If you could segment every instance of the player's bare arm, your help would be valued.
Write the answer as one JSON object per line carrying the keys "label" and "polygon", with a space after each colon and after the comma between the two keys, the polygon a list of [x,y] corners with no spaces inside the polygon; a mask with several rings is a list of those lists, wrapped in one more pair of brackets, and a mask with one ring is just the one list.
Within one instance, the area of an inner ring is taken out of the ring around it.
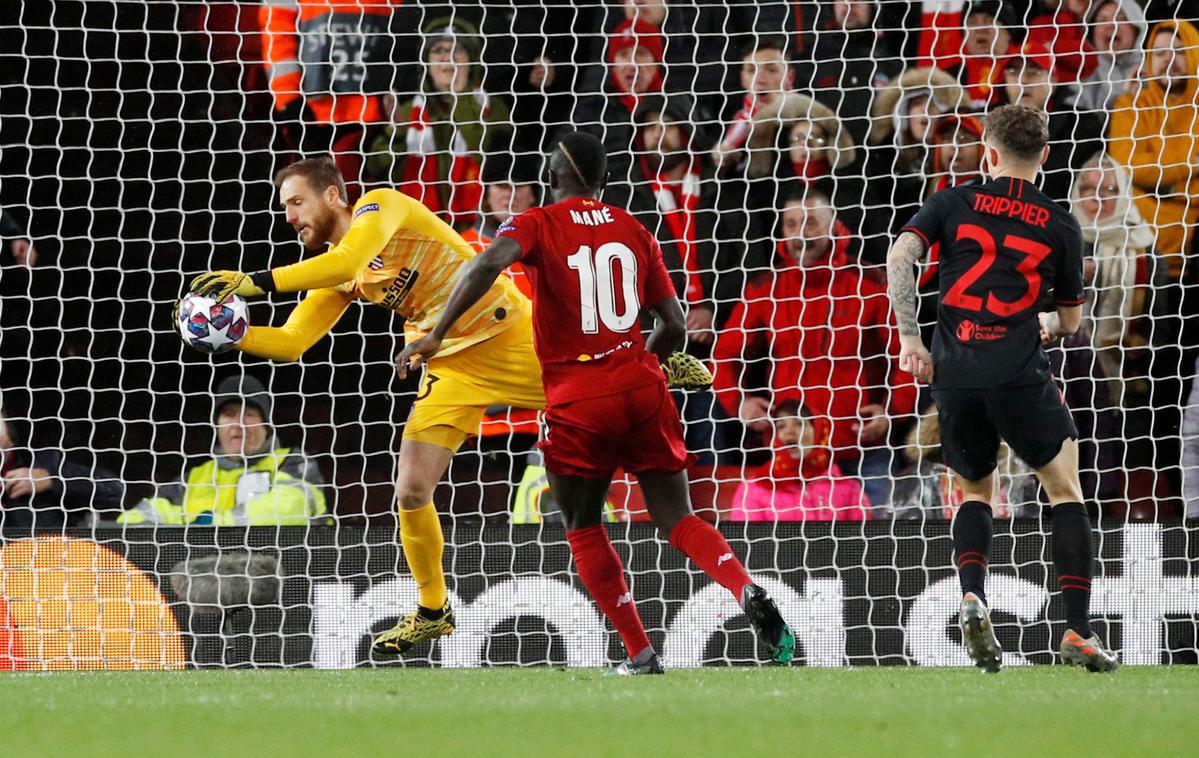
{"label": "player's bare arm", "polygon": [[1040,336],[1043,344],[1049,344],[1062,337],[1075,334],[1081,326],[1082,312],[1081,306],[1075,305],[1058,305],[1056,311],[1039,313],[1040,327]]}
{"label": "player's bare arm", "polygon": [[446,334],[458,319],[483,297],[506,268],[520,259],[522,252],[520,245],[512,239],[501,236],[492,242],[487,249],[470,260],[463,266],[458,280],[448,299],[442,318],[429,334],[405,346],[394,361],[400,378],[406,378],[409,371],[432,358],[438,352]]}
{"label": "player's bare arm", "polygon": [[917,318],[917,288],[915,268],[924,251],[924,244],[918,235],[910,232],[902,232],[895,241],[887,257],[888,283],[888,294],[899,330],[901,347],[899,359],[900,368],[924,382],[931,382],[933,374],[933,358],[922,341]]}
{"label": "player's bare arm", "polygon": [[671,354],[679,348],[687,331],[686,324],[687,320],[678,299],[671,297],[648,308],[655,318],[655,323],[646,344],[647,351],[653,353],[664,363],[668,360]]}

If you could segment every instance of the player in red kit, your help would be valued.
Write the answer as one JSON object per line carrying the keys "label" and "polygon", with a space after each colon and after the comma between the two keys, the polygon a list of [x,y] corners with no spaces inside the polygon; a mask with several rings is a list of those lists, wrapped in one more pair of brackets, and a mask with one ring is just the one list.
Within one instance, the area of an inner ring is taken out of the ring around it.
{"label": "player in red kit", "polygon": [[[694,379],[680,376],[688,369],[685,356],[671,354],[685,333],[685,318],[655,239],[629,213],[596,200],[607,178],[607,159],[602,143],[592,135],[576,132],[563,136],[551,156],[549,178],[555,204],[529,210],[502,225],[490,247],[464,266],[439,324],[425,337],[407,346],[396,359],[402,373],[437,354],[443,335],[507,267],[519,260],[533,286],[534,334],[548,403],[543,448],[551,489],[563,512],[570,546],[581,581],[622,637],[628,657],[615,671],[622,674],[663,673],[662,664],[649,641],[624,578],[623,567],[601,522],[605,498],[615,469],[621,467],[638,477],[651,518],[671,543],[735,596],[776,663],[788,663],[793,656],[794,635],[765,591],[754,584],[720,532],[692,513],[686,471],[689,461],[680,418],[668,390],[667,372],[674,386],[694,386]],[[655,316],[655,325],[647,341],[640,328],[643,310]]]}

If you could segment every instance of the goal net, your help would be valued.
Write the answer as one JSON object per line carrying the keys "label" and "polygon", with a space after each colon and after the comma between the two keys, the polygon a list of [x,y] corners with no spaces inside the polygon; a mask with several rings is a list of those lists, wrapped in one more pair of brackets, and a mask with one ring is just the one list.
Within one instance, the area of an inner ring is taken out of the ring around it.
{"label": "goal net", "polygon": [[[707,0],[472,2],[265,0],[254,2],[73,0],[0,6],[0,381],[3,415],[0,527],[0,669],[529,664],[603,665],[622,656],[620,644],[578,581],[539,454],[537,411],[493,406],[436,489],[458,631],[396,663],[371,659],[370,638],[411,610],[418,596],[395,532],[396,452],[420,382],[395,376],[404,319],[363,299],[296,361],[269,361],[233,350],[209,355],[182,345],[172,309],[195,276],[212,269],[257,272],[304,258],[272,177],[300,157],[330,155],[345,178],[350,201],[387,186],[419,199],[480,250],[509,216],[551,200],[544,159],[562,132],[580,128],[601,137],[610,155],[604,201],[628,209],[657,237],[689,319],[686,349],[714,369],[714,389],[675,397],[686,428],[693,507],[718,526],[797,631],[800,663],[822,666],[866,664],[968,665],[955,623],[959,595],[948,528],[962,497],[944,463],[931,393],[897,368],[897,335],[886,298],[886,254],[896,235],[933,192],[983,180],[982,120],[992,107],[1017,101],[1047,112],[1051,148],[1038,183],[1082,228],[1087,298],[1081,332],[1048,349],[1054,373],[1078,426],[1084,499],[1096,526],[1093,611],[1099,632],[1127,663],[1197,662],[1199,532],[1199,403],[1194,401],[1195,223],[1199,216],[1199,24],[1178,1],[711,2]],[[766,659],[734,601],[673,549],[653,525],[634,477],[618,471],[604,514],[652,641],[671,666],[752,664]],[[1062,605],[1049,553],[1049,511],[1032,471],[1006,448],[1000,454],[989,594],[1007,663],[1051,663],[1061,631]],[[920,264],[920,317],[928,343],[936,319],[937,249]],[[250,301],[250,324],[282,326],[300,298],[279,294]],[[1037,209],[1017,199],[1005,212],[1024,217]],[[966,340],[995,337],[971,321]]]}

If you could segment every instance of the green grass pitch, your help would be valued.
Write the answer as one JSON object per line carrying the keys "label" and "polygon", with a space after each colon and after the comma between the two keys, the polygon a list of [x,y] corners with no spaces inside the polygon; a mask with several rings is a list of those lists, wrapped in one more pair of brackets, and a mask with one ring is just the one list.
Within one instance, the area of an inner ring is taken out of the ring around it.
{"label": "green grass pitch", "polygon": [[1044,755],[1184,755],[1199,750],[1199,667],[1126,667],[1112,677],[1042,665],[985,676],[972,669],[941,670],[901,668],[824,670],[800,668],[673,670],[663,677],[614,678],[593,670],[495,668],[476,670],[391,669],[339,671],[196,671],[172,673],[4,674],[0,679],[0,754],[7,756],[302,756],[651,755],[655,756],[826,755],[993,755],[1023,758]]}

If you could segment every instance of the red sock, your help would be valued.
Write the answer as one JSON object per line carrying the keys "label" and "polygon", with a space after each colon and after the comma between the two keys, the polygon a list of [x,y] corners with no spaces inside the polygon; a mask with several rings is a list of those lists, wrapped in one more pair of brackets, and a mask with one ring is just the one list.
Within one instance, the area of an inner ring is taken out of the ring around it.
{"label": "red sock", "polygon": [[742,563],[737,558],[723,536],[710,524],[692,514],[679,521],[669,535],[670,544],[685,554],[710,577],[730,591],[739,604],[743,588],[752,582]]}
{"label": "red sock", "polygon": [[651,646],[624,577],[622,564],[602,524],[566,532],[577,571],[584,585],[603,613],[613,624],[620,636],[630,658],[634,658],[645,649]]}

